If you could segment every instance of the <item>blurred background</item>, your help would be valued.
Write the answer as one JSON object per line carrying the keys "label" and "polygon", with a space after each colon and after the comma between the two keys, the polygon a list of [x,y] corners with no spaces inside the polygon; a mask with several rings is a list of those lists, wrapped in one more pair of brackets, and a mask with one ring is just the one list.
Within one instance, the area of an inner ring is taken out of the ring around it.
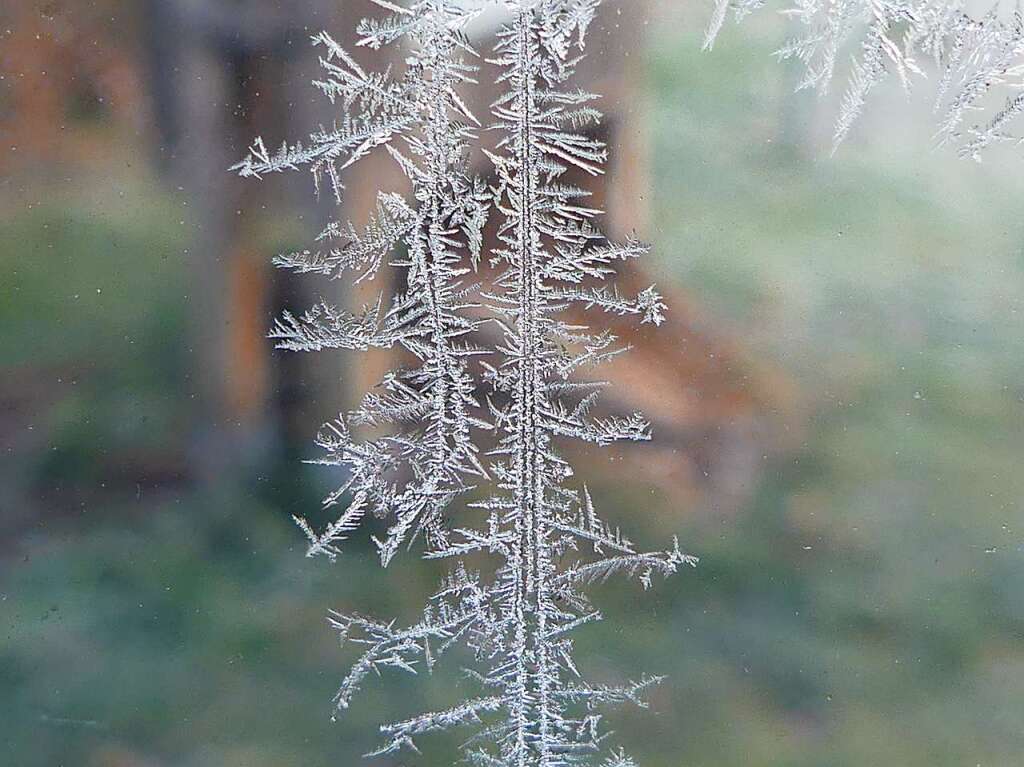
{"label": "blurred background", "polygon": [[[633,335],[634,354],[608,370],[616,408],[643,407],[656,425],[653,445],[571,455],[607,515],[650,545],[674,533],[703,563],[639,598],[633,585],[608,584],[596,595],[609,620],[578,635],[583,667],[608,680],[664,672],[650,711],[611,713],[616,736],[647,767],[863,767],[1010,767],[1024,755],[1024,231],[1020,157],[994,152],[979,166],[933,146],[928,99],[884,89],[834,158],[827,153],[838,98],[792,93],[799,73],[770,56],[792,29],[770,12],[726,30],[712,54],[699,51],[710,4],[677,0],[609,2],[594,31],[579,83],[600,92],[614,159],[597,193],[613,234],[635,232],[656,244],[655,256],[632,279],[657,280],[673,311],[662,331]],[[320,298],[358,301],[339,286],[273,272],[269,259],[281,249],[305,247],[332,211],[314,199],[307,173],[243,182],[226,171],[255,137],[298,140],[332,117],[308,84],[317,71],[308,35],[325,28],[344,41],[368,0],[0,0],[0,760],[11,767],[263,767],[359,764],[383,718],[449,701],[462,683],[454,671],[419,680],[395,675],[367,688],[362,707],[332,723],[330,699],[354,652],[339,646],[323,618],[330,607],[411,616],[437,579],[438,568],[408,558],[381,572],[363,534],[337,564],[308,559],[289,514],[313,514],[337,477],[308,465],[315,429],[376,379],[382,360],[276,353],[264,336],[276,314]],[[389,171],[371,165],[350,180],[346,214],[357,220]],[[451,765],[454,743],[441,738],[425,752],[368,762],[389,767]]]}

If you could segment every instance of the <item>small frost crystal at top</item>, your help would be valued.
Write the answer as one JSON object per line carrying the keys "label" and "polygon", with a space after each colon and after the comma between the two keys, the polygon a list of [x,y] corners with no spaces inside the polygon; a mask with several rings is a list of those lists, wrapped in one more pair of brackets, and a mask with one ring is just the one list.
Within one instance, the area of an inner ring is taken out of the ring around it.
{"label": "small frost crystal at top", "polygon": [[[833,136],[834,148],[842,142],[862,112],[870,92],[883,81],[894,76],[905,89],[926,76],[935,84],[935,110],[939,114],[938,141],[959,144],[960,155],[978,160],[982,151],[996,142],[1019,144],[1022,138],[1011,131],[1011,124],[1024,110],[1024,19],[1019,6],[996,2],[984,15],[971,15],[962,0],[799,0],[791,4],[787,0],[779,10],[805,29],[776,52],[781,59],[797,59],[805,69],[797,89],[814,88],[824,93],[849,59],[845,88]],[[704,42],[705,49],[711,49],[731,9],[738,20],[765,5],[765,0],[716,0]],[[991,109],[986,100],[992,94],[1002,94],[1002,105]],[[989,117],[979,122],[970,121],[972,113],[988,111]],[[933,61],[933,72],[927,76],[928,60]]]}
{"label": "small frost crystal at top", "polygon": [[[570,183],[568,172],[601,175],[607,149],[587,131],[601,119],[592,97],[569,84],[600,0],[505,0],[508,22],[499,32],[493,55],[500,93],[486,118],[472,113],[464,96],[475,84],[478,56],[464,30],[486,4],[451,0],[375,1],[383,14],[359,23],[360,46],[402,45],[403,74],[368,73],[326,33],[313,38],[325,51],[320,89],[338,110],[334,126],[271,153],[260,139],[237,169],[245,177],[305,167],[342,202],[344,170],[373,153],[386,153],[408,178],[409,194],[381,193],[369,222],[328,224],[311,249],[278,256],[277,266],[327,277],[370,281],[385,267],[401,272],[403,287],[354,312],[323,302],[299,315],[285,314],[270,332],[281,348],[299,351],[401,349],[415,364],[391,371],[355,410],[326,425],[317,437],[323,465],[345,467],[347,479],[324,503],[338,512],[323,529],[297,518],[310,543],[309,553],[334,559],[368,513],[386,521],[387,533],[376,542],[384,566],[403,549],[418,545],[426,558],[448,562],[449,573],[413,623],[336,612],[329,618],[342,639],[362,649],[334,699],[339,711],[350,707],[369,677],[390,669],[414,673],[433,669],[449,648],[470,649],[466,675],[475,689],[468,699],[380,727],[382,754],[409,748],[431,733],[452,729],[464,731],[463,756],[479,767],[636,767],[622,751],[607,752],[601,712],[606,704],[645,705],[644,692],[661,678],[649,677],[617,685],[589,683],[575,664],[573,632],[603,617],[586,595],[587,587],[621,573],[644,587],[697,561],[673,542],[666,550],[645,552],[598,515],[594,501],[559,451],[559,442],[574,440],[600,445],[651,438],[642,415],[594,415],[601,385],[576,374],[626,350],[611,332],[582,325],[580,312],[634,318],[637,324],[661,325],[666,307],[654,287],[626,296],[613,283],[618,265],[646,255],[648,248],[635,240],[610,244],[597,228],[586,190]],[[487,154],[495,180],[488,186],[470,175],[466,158],[482,127],[500,138]],[[484,241],[484,225],[490,221],[495,242]],[[359,438],[368,426],[379,437]]]}

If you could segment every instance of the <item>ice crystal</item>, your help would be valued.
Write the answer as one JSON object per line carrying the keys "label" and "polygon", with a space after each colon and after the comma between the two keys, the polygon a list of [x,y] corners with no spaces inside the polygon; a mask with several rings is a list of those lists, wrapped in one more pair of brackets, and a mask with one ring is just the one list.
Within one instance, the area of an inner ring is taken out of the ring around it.
{"label": "ice crystal", "polygon": [[[588,586],[618,574],[636,579],[644,587],[697,561],[674,542],[664,551],[645,552],[601,517],[558,447],[568,439],[598,444],[651,438],[644,417],[595,414],[601,384],[576,374],[625,350],[613,333],[581,324],[581,312],[634,318],[638,324],[661,325],[666,307],[653,285],[632,297],[613,285],[618,265],[642,257],[649,249],[636,239],[611,244],[594,224],[599,214],[571,177],[600,175],[608,152],[592,133],[600,118],[593,96],[569,85],[600,0],[501,0],[512,19],[499,32],[491,61],[500,71],[498,96],[485,128],[501,137],[487,156],[493,166],[494,184],[486,186],[468,177],[464,157],[480,123],[461,95],[472,83],[474,52],[462,31],[481,3],[423,0],[406,5],[374,0],[386,13],[358,24],[361,46],[404,45],[406,68],[401,76],[367,73],[331,38],[319,34],[328,78],[317,85],[342,111],[334,128],[315,133],[308,147],[286,145],[272,155],[259,140],[237,171],[251,177],[305,165],[341,199],[343,170],[372,151],[387,151],[405,172],[413,190],[410,197],[381,193],[376,214],[364,227],[331,223],[318,238],[319,249],[279,256],[279,266],[334,277],[351,272],[356,280],[372,278],[385,262],[406,272],[405,290],[353,312],[322,303],[299,316],[284,314],[271,333],[282,348],[302,351],[402,347],[416,356],[418,368],[391,372],[356,410],[325,426],[317,440],[325,455],[318,462],[347,467],[349,478],[325,502],[342,510],[323,531],[297,519],[310,541],[310,553],[334,557],[368,512],[389,520],[388,536],[377,543],[384,565],[420,532],[425,558],[449,562],[449,574],[411,626],[339,611],[330,620],[342,639],[363,649],[335,696],[337,709],[348,709],[369,676],[390,669],[412,672],[431,670],[448,649],[460,646],[473,652],[466,674],[477,690],[469,700],[382,726],[379,755],[417,746],[422,736],[454,728],[467,730],[464,756],[478,767],[635,767],[625,753],[605,751],[603,706],[626,703],[644,706],[644,691],[661,680],[653,676],[618,685],[592,684],[580,673],[573,656],[574,630],[602,618],[586,594]],[[363,426],[390,426],[388,434],[360,442],[353,434]],[[488,218],[496,222],[496,243],[485,249],[482,228]],[[456,516],[453,503],[475,486],[477,498]],[[482,287],[474,284],[481,259],[488,277]]]}
{"label": "ice crystal", "polygon": [[[972,15],[962,0],[799,0],[780,9],[806,29],[776,52],[781,59],[797,59],[804,67],[798,89],[813,88],[824,94],[834,79],[844,50],[852,48],[849,72],[833,136],[833,148],[843,141],[864,109],[869,92],[894,75],[905,89],[926,76],[925,60],[931,59],[936,70],[935,109],[939,116],[937,141],[958,145],[960,155],[978,160],[983,149],[997,142],[1021,143],[1021,138],[1010,131],[1010,124],[1024,109],[1024,99],[1019,92],[1024,83],[1024,18],[1018,6],[1006,12],[998,3],[983,15]],[[738,20],[764,4],[764,0],[717,0],[704,40],[706,50],[712,47],[731,8]],[[976,123],[969,117],[975,112],[989,112],[989,118]],[[1003,95],[1003,105],[992,107],[988,102]]]}
{"label": "ice crystal", "polygon": [[[317,238],[317,249],[279,255],[274,262],[280,267],[337,278],[350,274],[356,282],[374,277],[384,263],[405,272],[405,289],[356,313],[323,302],[297,317],[286,312],[270,333],[282,349],[302,351],[404,348],[418,360],[419,366],[391,372],[357,409],[326,425],[316,441],[325,453],[317,462],[347,468],[348,479],[324,501],[327,507],[345,507],[340,516],[320,533],[304,520],[297,520],[310,539],[309,553],[336,556],[338,545],[367,511],[389,521],[388,533],[377,545],[384,565],[416,534],[443,539],[441,519],[450,503],[487,475],[470,431],[487,425],[473,415],[480,409],[467,360],[480,352],[469,340],[482,321],[473,317],[473,271],[479,256],[490,197],[483,184],[466,176],[466,151],[477,120],[457,93],[474,75],[473,52],[461,30],[470,13],[453,2],[419,2],[409,9],[379,1],[389,12],[387,18],[365,20],[359,25],[360,45],[378,48],[406,37],[413,45],[402,77],[365,71],[345,49],[324,32],[312,40],[325,51],[320,61],[326,77],[315,84],[340,110],[334,126],[314,133],[308,145],[284,145],[274,154],[257,138],[248,157],[235,168],[243,177],[308,166],[319,189],[326,177],[339,203],[343,193],[343,171],[376,150],[388,152],[408,178],[412,191],[409,200],[396,193],[379,193],[376,212],[364,226],[331,222]],[[392,433],[362,443],[353,436],[353,426],[393,426]]]}

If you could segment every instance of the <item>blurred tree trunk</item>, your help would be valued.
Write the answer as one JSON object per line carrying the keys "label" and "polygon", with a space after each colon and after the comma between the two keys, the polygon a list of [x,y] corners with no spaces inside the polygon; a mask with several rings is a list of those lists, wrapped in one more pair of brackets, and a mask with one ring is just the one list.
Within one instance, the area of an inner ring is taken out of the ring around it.
{"label": "blurred tree trunk", "polygon": [[188,300],[190,370],[186,380],[195,418],[190,459],[193,477],[210,486],[259,466],[300,430],[307,440],[312,427],[295,416],[304,401],[337,392],[340,371],[308,366],[302,361],[272,354],[265,334],[281,300],[296,308],[311,303],[306,282],[277,278],[268,263],[279,242],[266,240],[266,231],[287,231],[286,214],[304,222],[306,242],[323,218],[304,173],[256,184],[238,179],[227,169],[244,155],[251,138],[262,134],[270,143],[301,138],[313,126],[331,121],[310,85],[318,65],[308,35],[338,22],[338,3],[322,0],[208,2],[204,0],[146,0],[145,15],[150,87],[160,132],[160,165],[182,198],[182,219],[191,235],[185,264],[191,276]]}

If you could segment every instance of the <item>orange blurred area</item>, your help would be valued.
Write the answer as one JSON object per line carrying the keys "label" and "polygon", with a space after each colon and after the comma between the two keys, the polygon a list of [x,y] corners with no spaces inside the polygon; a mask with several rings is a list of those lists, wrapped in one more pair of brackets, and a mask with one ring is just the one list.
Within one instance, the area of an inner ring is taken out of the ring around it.
{"label": "orange blurred area", "polygon": [[31,1],[0,10],[0,25],[3,31],[0,65],[4,75],[0,90],[0,129],[4,137],[4,151],[0,156],[0,170],[4,175],[85,168],[106,161],[113,142],[129,140],[139,132],[149,111],[144,69],[136,39],[123,33],[138,23],[125,2],[97,2],[86,4]]}

